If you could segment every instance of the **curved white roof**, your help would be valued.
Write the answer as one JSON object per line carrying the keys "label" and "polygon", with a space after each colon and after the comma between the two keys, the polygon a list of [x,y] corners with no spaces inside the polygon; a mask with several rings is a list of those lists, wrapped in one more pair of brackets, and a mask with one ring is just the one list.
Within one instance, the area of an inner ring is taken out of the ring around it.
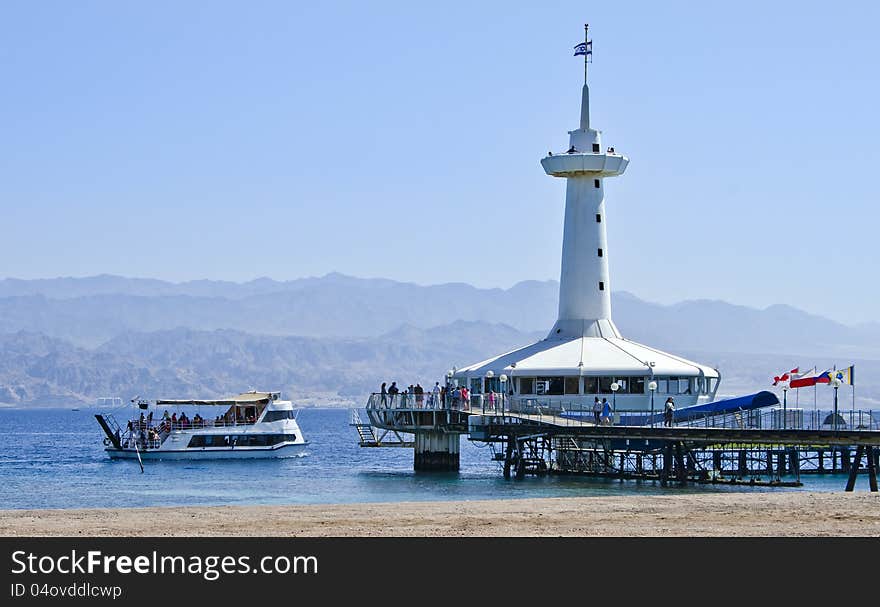
{"label": "curved white roof", "polygon": [[455,375],[481,376],[491,370],[497,375],[503,373],[516,376],[532,375],[553,376],[575,375],[596,376],[619,375],[623,376],[648,375],[652,369],[655,376],[702,376],[718,378],[719,374],[715,369],[626,339],[614,337],[585,337],[562,340],[547,339],[457,370]]}

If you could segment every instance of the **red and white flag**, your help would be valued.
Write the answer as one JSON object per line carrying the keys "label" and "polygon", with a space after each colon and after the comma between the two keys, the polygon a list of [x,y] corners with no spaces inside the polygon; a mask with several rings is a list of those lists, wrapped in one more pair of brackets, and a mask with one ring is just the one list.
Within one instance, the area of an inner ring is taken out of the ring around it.
{"label": "red and white flag", "polygon": [[792,377],[789,383],[789,388],[797,388],[813,386],[823,381],[820,379],[825,373],[817,373],[817,369],[814,367],[801,374]]}
{"label": "red and white flag", "polygon": [[777,376],[774,376],[772,385],[775,386],[782,384],[787,385],[795,374],[799,373],[799,368],[795,368],[787,372]]}

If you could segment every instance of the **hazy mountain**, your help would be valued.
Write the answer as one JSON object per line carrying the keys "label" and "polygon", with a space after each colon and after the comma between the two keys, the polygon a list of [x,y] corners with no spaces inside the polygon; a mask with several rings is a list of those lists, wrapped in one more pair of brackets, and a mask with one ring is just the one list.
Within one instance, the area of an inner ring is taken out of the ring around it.
{"label": "hazy mountain", "polygon": [[307,404],[357,403],[384,381],[397,381],[402,385],[418,382],[427,385],[439,380],[450,366],[482,358],[486,352],[510,349],[538,338],[506,326],[462,321],[422,331],[408,325],[381,337],[353,339],[290,337],[255,335],[230,330],[200,331],[188,329],[123,334],[96,349],[82,348],[56,338],[30,333],[0,334],[0,404],[43,404],[88,403],[101,396],[200,397],[218,396],[252,388],[279,389]]}
{"label": "hazy mountain", "polygon": [[[323,277],[280,282],[264,278],[245,283],[214,281],[168,282],[107,276],[28,281],[9,279],[0,281],[0,332],[30,331],[64,339],[91,348],[128,332],[151,332],[183,327],[202,330],[228,329],[265,335],[321,337],[378,337],[404,324],[423,329],[449,324],[459,320],[490,323],[501,322],[524,332],[547,331],[556,317],[558,282],[525,281],[507,289],[481,289],[459,283],[425,286],[382,279],[363,279],[331,274]],[[880,323],[865,323],[854,328],[781,304],[761,310],[719,301],[695,300],[667,306],[646,302],[624,292],[613,293],[614,319],[626,337],[675,351],[683,348],[710,351],[785,353],[794,351],[818,356],[880,358]]]}
{"label": "hazy mountain", "polygon": [[[551,282],[526,281],[508,289],[481,289],[458,283],[426,286],[375,279],[359,279],[330,274],[322,278],[271,284],[272,294],[245,295],[230,288],[235,297],[171,293],[171,283],[164,283],[156,295],[136,295],[128,293],[92,293],[63,298],[48,296],[62,292],[55,284],[37,284],[28,295],[20,284],[18,289],[22,294],[0,298],[0,332],[31,331],[62,338],[84,346],[94,346],[128,331],[151,331],[181,327],[209,330],[225,328],[270,335],[330,336],[341,337],[378,336],[405,323],[424,328],[447,324],[460,320],[506,323],[525,331],[549,327],[554,319],[557,286]],[[127,286],[125,279],[117,281],[108,276],[106,285]],[[85,291],[77,287],[70,292]]]}
{"label": "hazy mountain", "polygon": [[[471,363],[542,337],[555,319],[558,283],[527,281],[508,289],[480,289],[463,284],[423,286],[380,279],[362,279],[333,274],[322,277],[283,282],[261,279],[242,284],[216,281],[168,282],[107,276],[32,281],[0,280],[0,356],[0,403],[43,404],[92,401],[96,396],[215,396],[253,387],[280,389],[310,403],[357,402],[384,380],[434,382],[451,366]],[[719,366],[723,374],[722,393],[735,394],[765,388],[771,375],[795,367],[845,365],[859,361],[859,397],[880,404],[880,392],[873,383],[880,373],[880,325],[876,322],[851,327],[780,304],[762,310],[716,301],[688,301],[669,306],[646,302],[628,293],[616,292],[613,300],[615,320],[626,337]]]}

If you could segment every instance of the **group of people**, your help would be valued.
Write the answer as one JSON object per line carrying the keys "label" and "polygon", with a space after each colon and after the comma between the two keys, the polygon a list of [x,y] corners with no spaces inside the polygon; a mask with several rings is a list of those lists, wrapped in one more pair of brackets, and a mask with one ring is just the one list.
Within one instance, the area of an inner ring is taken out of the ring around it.
{"label": "group of people", "polygon": [[[471,392],[467,387],[447,384],[442,386],[439,381],[428,391],[418,383],[410,385],[402,391],[393,380],[389,386],[386,381],[381,384],[379,395],[381,406],[385,408],[447,408],[469,410],[471,405]],[[490,392],[487,396],[489,406],[493,406],[496,401],[502,397]]]}
{"label": "group of people", "polygon": [[[611,406],[605,397],[601,400],[596,396],[592,409],[594,416],[594,421],[596,425],[611,425],[613,422],[613,412]],[[664,426],[669,427],[673,426],[675,407],[674,400],[672,396],[668,397],[664,406],[663,416],[664,420]]]}
{"label": "group of people", "polygon": [[429,392],[418,383],[409,386],[402,391],[397,385],[396,381],[392,381],[389,387],[386,382],[381,383],[380,393],[382,407],[403,408],[411,407],[422,408],[438,408],[443,400],[444,389],[436,382],[434,387]]}
{"label": "group of people", "polygon": [[594,421],[596,425],[611,425],[613,422],[613,414],[612,409],[606,398],[602,398],[601,403],[598,397],[596,397],[593,406]]}

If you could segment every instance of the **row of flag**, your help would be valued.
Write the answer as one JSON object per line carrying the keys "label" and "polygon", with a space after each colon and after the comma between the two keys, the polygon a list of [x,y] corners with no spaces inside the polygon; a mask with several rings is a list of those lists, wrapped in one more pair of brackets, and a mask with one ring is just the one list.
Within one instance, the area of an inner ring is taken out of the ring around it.
{"label": "row of flag", "polygon": [[833,379],[837,379],[843,384],[854,386],[854,364],[844,369],[831,369],[820,371],[815,367],[802,373],[799,368],[795,368],[786,373],[774,376],[772,385],[787,388],[798,388],[814,386],[818,384],[830,384]]}

